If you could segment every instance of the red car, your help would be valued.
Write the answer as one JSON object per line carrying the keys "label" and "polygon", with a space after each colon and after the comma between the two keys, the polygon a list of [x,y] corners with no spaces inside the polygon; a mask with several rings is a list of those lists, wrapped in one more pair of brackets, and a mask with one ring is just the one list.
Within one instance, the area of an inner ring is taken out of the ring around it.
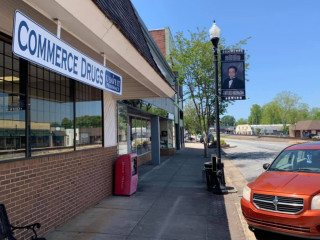
{"label": "red car", "polygon": [[271,164],[263,164],[266,171],[259,176],[255,181],[250,183],[244,188],[241,203],[242,212],[251,230],[260,229],[300,237],[316,239],[320,239],[320,142],[314,143],[307,143],[290,146],[282,151]]}

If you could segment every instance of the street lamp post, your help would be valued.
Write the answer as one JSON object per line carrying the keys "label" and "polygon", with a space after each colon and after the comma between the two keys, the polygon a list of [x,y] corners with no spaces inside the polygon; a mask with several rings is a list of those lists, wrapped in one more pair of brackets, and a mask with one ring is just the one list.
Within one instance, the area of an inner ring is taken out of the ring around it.
{"label": "street lamp post", "polygon": [[[215,186],[213,188],[213,192],[216,193],[227,193],[225,183],[223,165],[221,161],[221,156],[220,135],[220,130],[219,109],[219,100],[218,79],[218,45],[220,37],[220,28],[216,25],[215,20],[212,26],[209,31],[210,33],[210,38],[212,43],[214,47],[214,51],[215,71],[215,108],[216,128],[216,132],[217,140],[216,151],[217,167],[215,176],[216,180]],[[214,162],[214,158],[212,158],[212,164],[213,168],[215,166]]]}

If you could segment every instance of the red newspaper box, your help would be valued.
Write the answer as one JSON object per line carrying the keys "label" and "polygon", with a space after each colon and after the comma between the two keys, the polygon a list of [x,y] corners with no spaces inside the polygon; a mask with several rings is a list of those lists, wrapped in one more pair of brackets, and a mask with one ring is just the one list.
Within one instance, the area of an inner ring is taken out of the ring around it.
{"label": "red newspaper box", "polygon": [[115,195],[125,195],[129,196],[136,192],[137,188],[138,176],[137,159],[137,155],[134,153],[130,154],[126,154],[119,157],[116,162],[115,169]]}

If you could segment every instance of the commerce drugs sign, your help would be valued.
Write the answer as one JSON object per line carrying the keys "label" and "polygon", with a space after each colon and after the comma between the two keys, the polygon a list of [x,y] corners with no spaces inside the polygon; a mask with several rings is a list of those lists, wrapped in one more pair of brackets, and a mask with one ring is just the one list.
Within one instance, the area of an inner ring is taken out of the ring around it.
{"label": "commerce drugs sign", "polygon": [[122,77],[79,51],[57,37],[20,12],[21,11],[15,11],[13,35],[13,53],[18,56],[71,78],[99,89],[108,91],[120,95],[122,94]]}

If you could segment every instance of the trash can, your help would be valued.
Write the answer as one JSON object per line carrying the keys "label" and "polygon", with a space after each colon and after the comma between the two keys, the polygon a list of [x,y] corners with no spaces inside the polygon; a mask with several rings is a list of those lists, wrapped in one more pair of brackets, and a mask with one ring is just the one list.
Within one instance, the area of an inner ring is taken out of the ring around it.
{"label": "trash can", "polygon": [[204,164],[204,168],[206,177],[207,189],[209,191],[211,191],[214,185],[214,174],[212,170],[212,162],[205,162]]}
{"label": "trash can", "polygon": [[[212,153],[211,158],[212,160],[209,162],[205,162],[204,165],[205,174],[206,176],[207,188],[208,192],[209,190],[210,192],[217,183],[217,163],[216,158]],[[214,164],[212,168],[212,163]]]}

